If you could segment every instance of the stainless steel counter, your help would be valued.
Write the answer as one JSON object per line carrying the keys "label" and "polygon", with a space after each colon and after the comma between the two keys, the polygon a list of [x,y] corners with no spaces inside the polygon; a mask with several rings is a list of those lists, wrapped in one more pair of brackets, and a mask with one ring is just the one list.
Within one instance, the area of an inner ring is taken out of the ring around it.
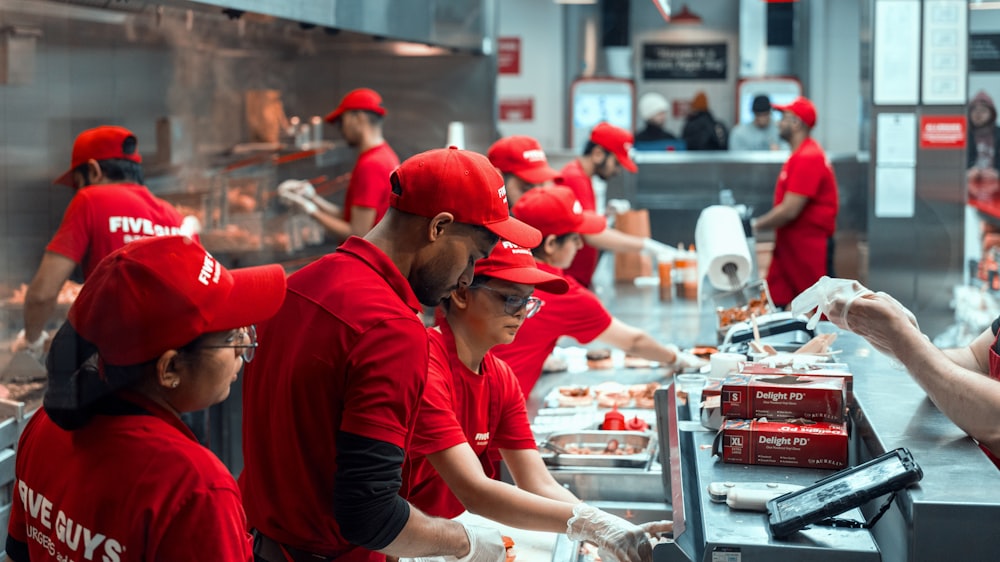
{"label": "stainless steel counter", "polygon": [[[821,477],[829,471],[724,464],[711,457],[707,448],[713,434],[700,431],[680,431],[670,468],[684,472],[682,490],[691,499],[686,513],[673,501],[675,517],[704,517],[703,521],[690,519],[690,526],[702,529],[685,540],[680,533],[678,540],[688,554],[704,561],[739,559],[717,557],[726,553],[706,551],[705,544],[729,544],[742,547],[742,560],[856,560],[879,559],[886,561],[995,560],[996,556],[989,532],[1000,518],[1000,473],[971,439],[940,412],[911,377],[852,333],[840,333],[834,345],[854,374],[852,464],[859,463],[898,447],[908,447],[925,474],[920,484],[898,495],[893,506],[869,533],[864,530],[814,528],[778,544],[769,537],[764,514],[734,514],[727,507],[709,503],[703,490],[709,481],[785,481],[804,485]],[[688,301],[659,302],[656,287],[604,286],[598,291],[607,306],[618,318],[649,331],[659,339],[685,346],[715,343],[715,314]],[[628,384],[650,376],[646,373],[590,371],[584,373],[544,375],[529,397],[529,414],[537,412],[543,398],[554,386],[570,383],[587,384],[613,379]],[[657,548],[657,560],[680,560],[675,552]],[[791,546],[817,550],[783,557],[780,551]],[[869,518],[881,504],[881,498],[861,509]],[[830,324],[820,324],[819,332],[839,331]],[[640,483],[651,486],[652,475]],[[632,482],[620,479],[621,488]],[[683,456],[685,463],[674,462]]]}

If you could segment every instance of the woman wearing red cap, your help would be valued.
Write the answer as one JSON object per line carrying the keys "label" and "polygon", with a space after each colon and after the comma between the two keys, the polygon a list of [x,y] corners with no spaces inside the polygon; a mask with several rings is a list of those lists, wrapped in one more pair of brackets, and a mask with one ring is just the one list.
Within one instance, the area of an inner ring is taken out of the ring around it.
{"label": "woman wearing red cap", "polygon": [[[529,426],[523,393],[510,367],[491,353],[491,347],[512,342],[521,324],[541,308],[541,301],[531,295],[536,287],[550,294],[564,294],[570,286],[563,278],[537,269],[530,250],[502,240],[487,259],[477,262],[471,285],[457,288],[445,302],[438,326],[430,330],[430,358],[427,381],[404,474],[404,495],[415,506],[432,515],[452,518],[467,510],[506,524],[527,529],[569,533],[571,538],[589,540],[615,555],[617,561],[650,560],[652,555],[644,527],[652,532],[670,530],[670,522],[656,522],[640,527],[585,504],[557,483],[542,462]],[[489,451],[499,450],[519,487],[515,488],[496,480]]]}
{"label": "woman wearing red cap", "polygon": [[543,293],[545,305],[539,313],[521,329],[521,336],[510,344],[497,347],[495,353],[513,368],[524,391],[529,393],[541,375],[544,362],[561,336],[570,336],[584,344],[597,340],[624,350],[633,355],[672,366],[677,369],[704,364],[703,360],[689,354],[681,353],[677,346],[661,344],[648,334],[613,317],[594,294],[562,270],[571,263],[582,245],[581,235],[602,231],[605,227],[605,220],[602,216],[586,211],[568,188],[560,186],[534,188],[527,192],[513,208],[513,215],[542,232],[542,243],[532,251],[539,269],[566,279],[570,288],[565,294]]}
{"label": "woman wearing red cap", "polygon": [[49,383],[43,406],[29,421],[19,441],[16,462],[16,483],[6,545],[7,556],[18,562],[49,560],[252,561],[251,541],[236,482],[215,455],[201,445],[180,419],[180,413],[202,409],[224,400],[244,363],[251,359],[257,344],[254,324],[274,314],[283,300],[286,286],[283,269],[275,265],[227,271],[198,244],[181,235],[136,241],[107,256],[94,269],[53,342],[48,359]]}

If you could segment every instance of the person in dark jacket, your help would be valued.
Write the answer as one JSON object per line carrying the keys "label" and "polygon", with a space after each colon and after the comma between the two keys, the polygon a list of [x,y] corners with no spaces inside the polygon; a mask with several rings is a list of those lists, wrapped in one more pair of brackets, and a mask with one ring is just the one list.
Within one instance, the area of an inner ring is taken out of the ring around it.
{"label": "person in dark jacket", "polygon": [[686,119],[682,132],[682,139],[686,142],[686,150],[726,150],[728,146],[728,129],[713,116],[709,109],[707,96],[703,91],[699,91],[691,102],[690,111]]}

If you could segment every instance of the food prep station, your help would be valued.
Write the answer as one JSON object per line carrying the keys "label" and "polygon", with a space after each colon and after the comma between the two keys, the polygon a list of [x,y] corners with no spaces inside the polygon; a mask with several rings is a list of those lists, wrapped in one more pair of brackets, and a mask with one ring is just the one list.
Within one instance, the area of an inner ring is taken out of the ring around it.
{"label": "food prep station", "polygon": [[[710,499],[706,487],[713,482],[771,482],[806,485],[835,472],[831,470],[726,464],[711,455],[715,432],[701,426],[696,409],[677,399],[671,379],[663,369],[627,369],[617,360],[614,369],[544,374],[528,397],[528,412],[540,444],[554,434],[589,433],[598,427],[607,409],[594,407],[572,414],[553,414],[550,406],[552,389],[567,385],[596,385],[609,380],[630,385],[660,381],[654,412],[623,409],[623,415],[653,416],[651,444],[658,450],[648,462],[616,466],[614,461],[568,462],[549,468],[558,481],[586,501],[609,506],[616,514],[629,516],[636,522],[669,517],[676,522],[673,540],[654,547],[654,561],[720,561],[879,560],[884,561],[993,560],[993,546],[984,538],[1000,515],[1000,474],[977,445],[934,406],[910,376],[858,337],[823,322],[816,331],[839,334],[833,346],[854,375],[854,397],[849,406],[851,431],[849,450],[851,467],[899,447],[907,447],[925,474],[919,484],[898,493],[887,513],[870,529],[811,526],[781,541],[771,537],[765,513],[733,510]],[[659,301],[657,288],[601,282],[599,269],[598,292],[615,317],[648,331],[662,341],[676,342],[683,347],[718,344],[717,321],[714,307],[685,300]],[[585,561],[594,559],[561,534],[553,537],[552,562]],[[870,519],[886,500],[882,497],[840,516],[858,521]],[[543,447],[542,456],[554,455]],[[561,418],[561,426],[550,418]]]}

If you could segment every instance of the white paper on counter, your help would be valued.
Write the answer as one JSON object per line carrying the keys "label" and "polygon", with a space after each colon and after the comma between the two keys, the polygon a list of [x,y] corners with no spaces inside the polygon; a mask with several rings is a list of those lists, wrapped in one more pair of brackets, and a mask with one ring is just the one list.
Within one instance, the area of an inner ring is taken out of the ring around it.
{"label": "white paper on counter", "polygon": [[877,149],[876,164],[880,166],[892,165],[899,166],[916,166],[916,143],[917,133],[916,116],[911,113],[884,113],[877,116]]}
{"label": "white paper on counter", "polygon": [[879,218],[908,218],[913,217],[915,209],[915,167],[889,167],[877,166],[875,182],[875,216]]}
{"label": "white paper on counter", "polygon": [[914,105],[918,103],[920,36],[920,2],[916,0],[877,0],[875,8],[874,55],[873,80],[874,84],[873,101],[876,105]]}

